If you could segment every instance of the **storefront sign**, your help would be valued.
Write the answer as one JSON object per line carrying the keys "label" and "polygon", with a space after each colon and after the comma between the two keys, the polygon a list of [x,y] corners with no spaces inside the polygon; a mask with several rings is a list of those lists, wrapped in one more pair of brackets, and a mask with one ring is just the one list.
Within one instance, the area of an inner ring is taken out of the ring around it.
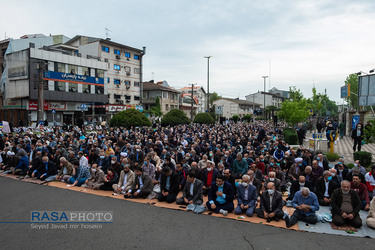
{"label": "storefront sign", "polygon": [[87,76],[75,74],[57,72],[53,71],[47,71],[49,72],[45,72],[44,79],[45,80],[57,81],[66,82],[76,83],[94,85],[104,85],[104,78],[102,78]]}
{"label": "storefront sign", "polygon": [[[35,110],[35,112],[38,108],[38,101],[36,100],[29,100],[29,110],[32,110],[30,111]],[[50,110],[48,109],[48,105],[47,101],[44,101],[44,110]]]}

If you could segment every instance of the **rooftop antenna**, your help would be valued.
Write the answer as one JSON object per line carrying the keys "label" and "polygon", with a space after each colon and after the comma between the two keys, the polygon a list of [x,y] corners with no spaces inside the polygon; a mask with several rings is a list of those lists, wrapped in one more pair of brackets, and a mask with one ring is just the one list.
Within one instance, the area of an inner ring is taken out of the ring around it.
{"label": "rooftop antenna", "polygon": [[151,71],[152,75],[152,80],[154,80],[154,74],[156,73],[152,72]]}
{"label": "rooftop antenna", "polygon": [[105,26],[105,31],[106,39],[109,40],[111,39],[109,33],[110,32],[112,31],[110,30],[106,27]]}

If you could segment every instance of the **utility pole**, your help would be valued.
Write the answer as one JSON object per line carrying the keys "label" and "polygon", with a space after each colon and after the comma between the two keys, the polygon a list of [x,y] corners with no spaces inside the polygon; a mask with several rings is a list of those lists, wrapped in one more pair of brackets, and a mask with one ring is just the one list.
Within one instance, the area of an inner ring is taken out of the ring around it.
{"label": "utility pole", "polygon": [[194,93],[194,85],[196,84],[190,84],[192,85],[191,94],[191,120],[193,123],[193,109],[194,97],[193,99]]}
{"label": "utility pole", "polygon": [[264,113],[263,115],[265,120],[266,116],[265,118],[266,112],[266,78],[269,76],[262,76],[262,77],[264,80]]}
{"label": "utility pole", "polygon": [[203,58],[207,58],[207,111],[209,112],[210,95],[209,88],[209,61],[212,56],[206,56]]}
{"label": "utility pole", "polygon": [[[44,120],[44,79],[43,81],[44,75],[44,71],[46,66],[46,62],[44,61],[39,61],[38,64],[39,81],[38,84],[38,106],[37,121],[38,123],[42,120]],[[38,126],[38,124],[36,125]]]}

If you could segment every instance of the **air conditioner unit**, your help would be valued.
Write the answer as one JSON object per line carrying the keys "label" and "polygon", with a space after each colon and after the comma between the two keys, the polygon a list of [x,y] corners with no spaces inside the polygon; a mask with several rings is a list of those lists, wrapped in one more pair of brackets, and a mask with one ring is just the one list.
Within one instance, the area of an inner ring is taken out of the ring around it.
{"label": "air conditioner unit", "polygon": [[126,89],[130,89],[130,85],[126,85]]}
{"label": "air conditioner unit", "polygon": [[108,59],[106,58],[105,57],[104,62],[107,62],[108,64]]}
{"label": "air conditioner unit", "polygon": [[116,59],[120,59],[122,57],[120,55],[116,55]]}
{"label": "air conditioner unit", "polygon": [[126,72],[126,76],[127,74],[129,77],[130,73],[131,72]]}

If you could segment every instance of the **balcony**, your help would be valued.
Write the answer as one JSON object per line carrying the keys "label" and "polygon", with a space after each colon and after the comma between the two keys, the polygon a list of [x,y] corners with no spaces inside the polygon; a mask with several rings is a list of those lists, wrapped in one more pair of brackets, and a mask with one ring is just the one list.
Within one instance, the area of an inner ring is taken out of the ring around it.
{"label": "balcony", "polygon": [[155,104],[156,100],[156,97],[151,97],[153,98],[143,98],[142,102],[145,104]]}

